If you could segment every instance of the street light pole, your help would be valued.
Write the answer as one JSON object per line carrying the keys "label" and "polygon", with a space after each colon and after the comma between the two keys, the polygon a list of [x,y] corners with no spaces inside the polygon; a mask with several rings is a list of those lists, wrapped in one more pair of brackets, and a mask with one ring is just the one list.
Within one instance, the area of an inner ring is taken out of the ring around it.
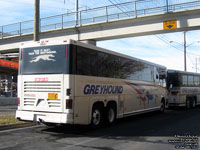
{"label": "street light pole", "polygon": [[186,46],[187,48],[186,43],[186,31],[184,31],[184,71],[187,71],[186,60]]}
{"label": "street light pole", "polygon": [[79,6],[78,1],[79,0],[76,0],[75,7],[75,14],[76,12],[75,17],[75,24],[77,27],[78,23],[78,9],[79,11],[78,4]]}
{"label": "street light pole", "polygon": [[167,12],[168,14],[169,10],[168,0],[166,0],[166,3]]}
{"label": "street light pole", "polygon": [[174,42],[184,47],[184,71],[187,71],[187,61],[186,56],[187,52],[186,54],[187,47],[188,47],[194,44],[195,43],[200,43],[200,41],[195,41],[187,45],[186,38],[186,31],[182,32],[184,33],[184,44],[182,44],[178,42],[173,41],[169,41],[169,43],[173,43]]}

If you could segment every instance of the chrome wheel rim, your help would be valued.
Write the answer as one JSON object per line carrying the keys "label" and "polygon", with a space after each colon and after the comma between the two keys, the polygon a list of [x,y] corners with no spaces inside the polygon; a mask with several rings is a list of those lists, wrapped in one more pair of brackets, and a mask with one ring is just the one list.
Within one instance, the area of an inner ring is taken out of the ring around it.
{"label": "chrome wheel rim", "polygon": [[108,114],[108,119],[111,124],[114,120],[115,118],[115,113],[113,109],[111,109],[113,108],[109,109]]}
{"label": "chrome wheel rim", "polygon": [[194,100],[193,103],[193,109],[196,105],[195,101]]}
{"label": "chrome wheel rim", "polygon": [[96,109],[95,111],[94,109],[93,116],[93,124],[95,125],[99,125],[100,123],[101,116],[100,111]]}

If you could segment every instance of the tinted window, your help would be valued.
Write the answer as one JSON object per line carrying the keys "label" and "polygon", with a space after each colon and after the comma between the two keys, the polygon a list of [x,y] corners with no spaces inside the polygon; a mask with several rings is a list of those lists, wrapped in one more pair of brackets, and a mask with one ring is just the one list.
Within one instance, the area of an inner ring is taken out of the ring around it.
{"label": "tinted window", "polygon": [[68,56],[64,53],[66,52],[65,50],[66,46],[64,45],[58,45],[56,46],[46,46],[31,48],[24,48],[23,51],[23,58],[21,62],[20,60],[20,67],[21,65],[20,73],[23,74],[45,74],[68,73],[67,62],[67,58],[64,57]]}
{"label": "tinted window", "polygon": [[194,84],[194,80],[192,75],[188,75],[188,85],[193,85]]}
{"label": "tinted window", "polygon": [[109,77],[118,78],[119,76],[118,66],[119,64],[118,57],[110,54],[108,54],[101,52],[97,52],[98,54],[98,76],[105,77]]}
{"label": "tinted window", "polygon": [[194,85],[197,86],[199,85],[199,77],[198,76],[194,76]]}
{"label": "tinted window", "polygon": [[128,59],[120,57],[122,58],[120,58],[119,69],[119,77],[123,79],[130,79],[131,75],[132,74],[134,69],[132,68],[134,68],[134,64]]}
{"label": "tinted window", "polygon": [[153,66],[152,66],[145,64],[141,64],[142,73],[141,71],[142,75],[142,80],[147,81],[153,81],[153,77],[154,73],[153,70]]}
{"label": "tinted window", "polygon": [[77,74],[83,75],[96,76],[98,75],[97,68],[98,70],[97,65],[97,55],[96,51],[90,50],[86,48],[82,47],[79,47],[78,45],[77,50],[77,59],[76,57],[77,63]]}
{"label": "tinted window", "polygon": [[168,73],[167,76],[167,88],[169,88],[172,83],[173,87],[176,87],[180,85],[179,78],[179,74],[177,73]]}
{"label": "tinted window", "polygon": [[187,83],[187,75],[182,75],[182,83],[183,85],[187,85],[188,81]]}
{"label": "tinted window", "polygon": [[137,80],[149,81],[153,81],[154,71],[153,66],[140,62],[136,60],[133,60],[110,54],[98,51],[96,51],[86,48],[77,46],[76,51],[76,73],[74,74],[93,76],[105,77],[116,78],[126,79]]}

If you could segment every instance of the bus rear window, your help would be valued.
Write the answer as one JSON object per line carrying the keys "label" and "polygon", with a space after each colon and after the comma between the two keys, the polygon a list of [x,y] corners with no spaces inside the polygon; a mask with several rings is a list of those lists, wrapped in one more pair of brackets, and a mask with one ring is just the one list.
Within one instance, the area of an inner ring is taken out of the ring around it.
{"label": "bus rear window", "polygon": [[56,74],[67,73],[69,69],[68,68],[66,55],[67,56],[69,55],[65,54],[66,52],[66,45],[57,45],[53,46],[46,46],[30,48],[24,48],[22,54],[23,52],[23,58],[24,59],[20,60],[20,74]]}

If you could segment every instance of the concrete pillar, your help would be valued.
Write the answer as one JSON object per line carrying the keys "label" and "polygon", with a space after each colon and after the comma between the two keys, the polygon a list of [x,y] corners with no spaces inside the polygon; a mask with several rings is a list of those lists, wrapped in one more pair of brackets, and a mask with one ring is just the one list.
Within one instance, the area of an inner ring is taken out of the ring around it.
{"label": "concrete pillar", "polygon": [[80,42],[82,42],[88,44],[90,44],[96,46],[96,40],[84,40]]}

